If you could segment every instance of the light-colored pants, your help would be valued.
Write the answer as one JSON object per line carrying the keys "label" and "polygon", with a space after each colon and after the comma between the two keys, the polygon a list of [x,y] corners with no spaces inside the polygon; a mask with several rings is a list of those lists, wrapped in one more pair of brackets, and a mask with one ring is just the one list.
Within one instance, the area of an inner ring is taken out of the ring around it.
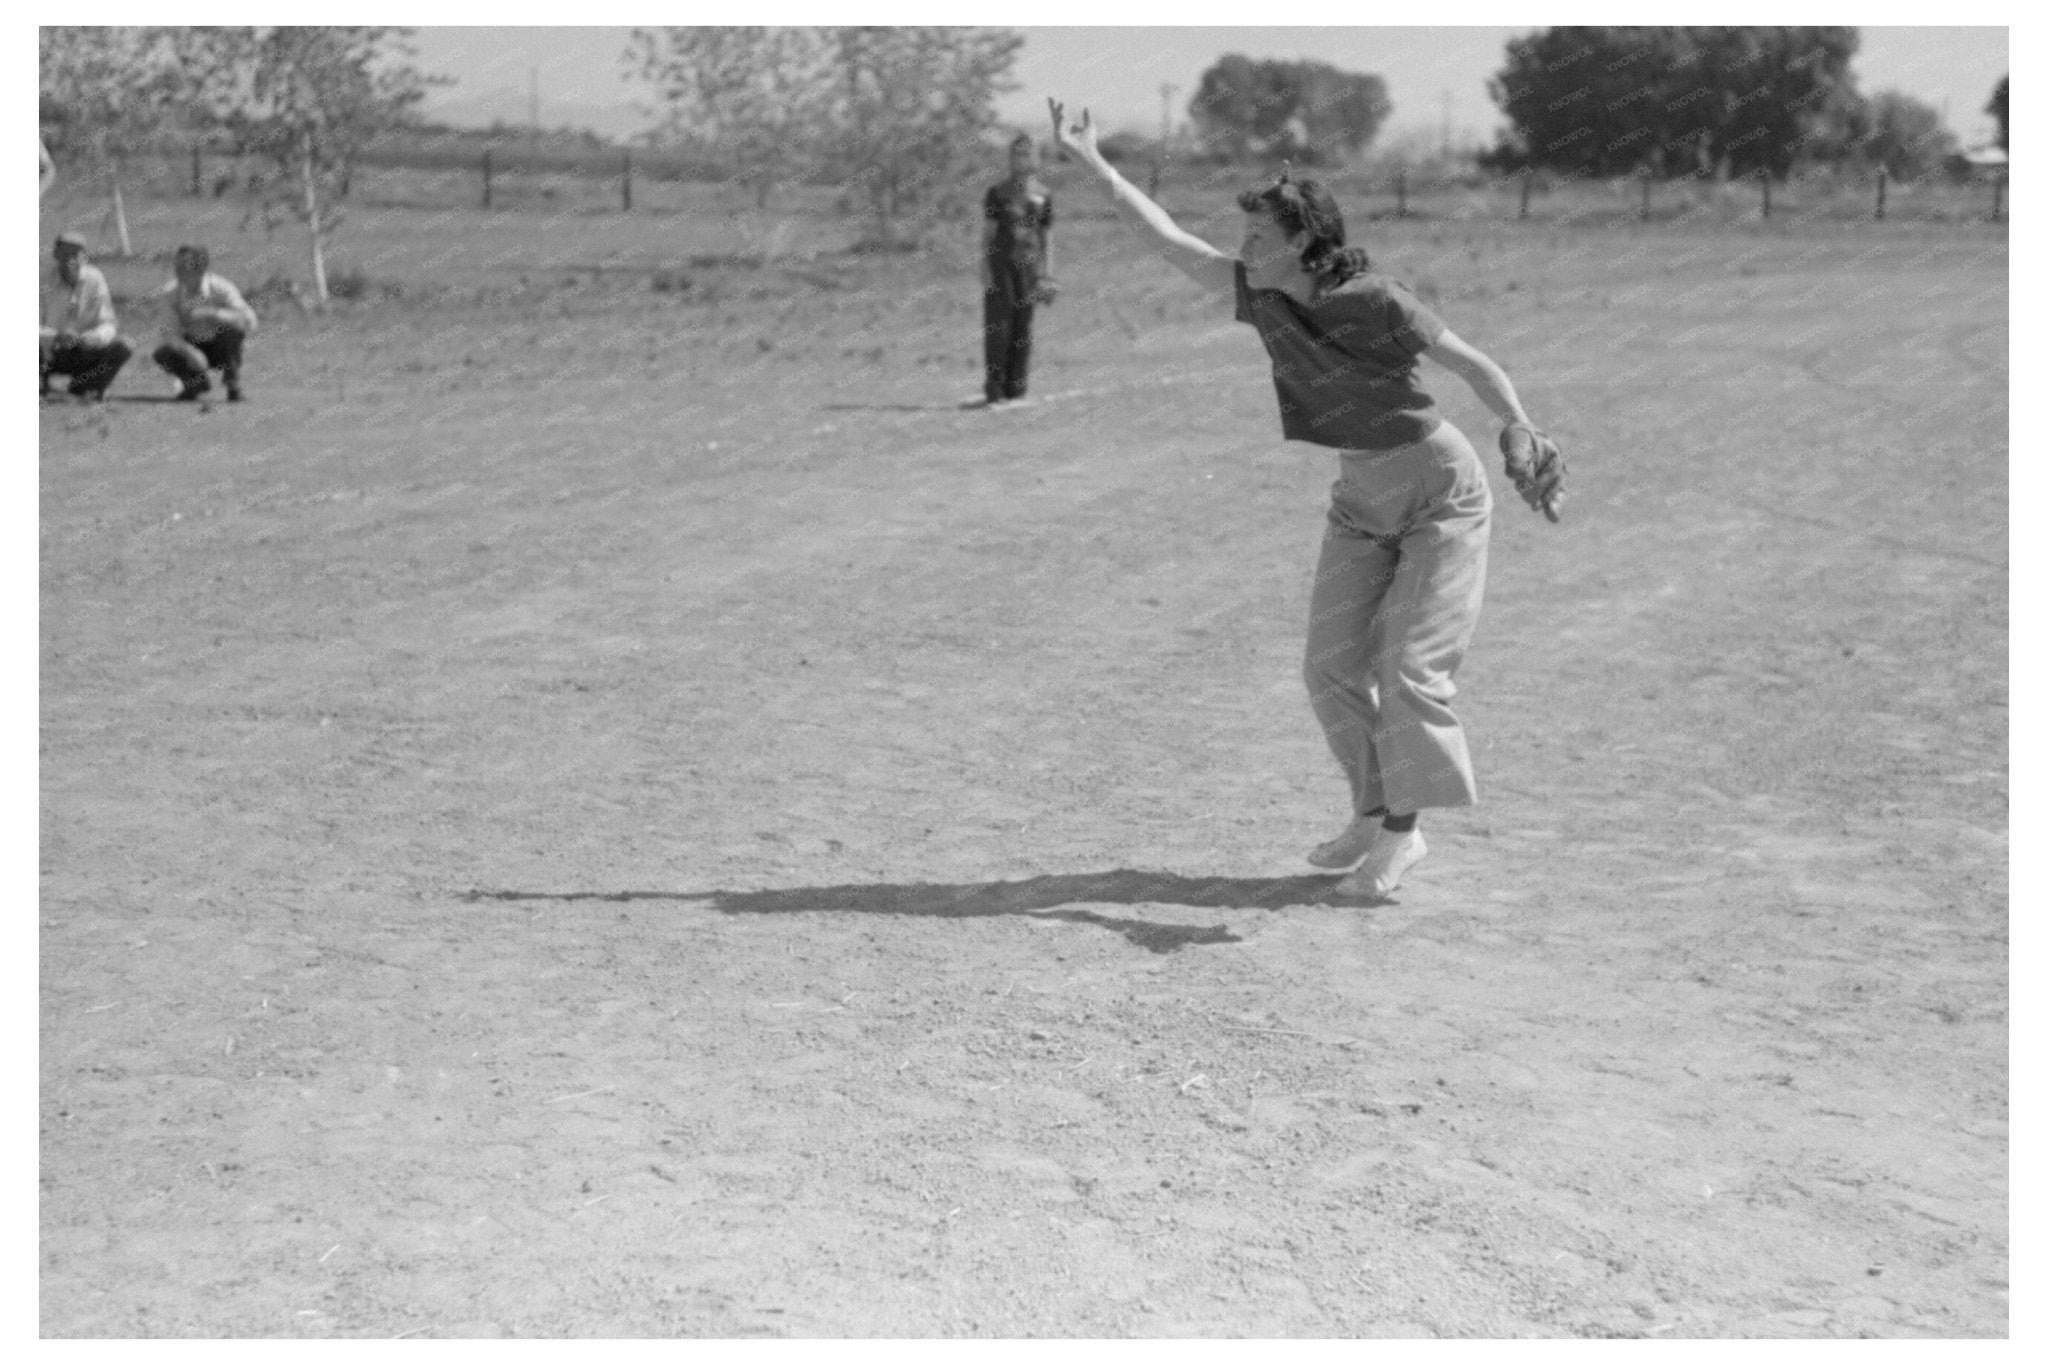
{"label": "light-colored pants", "polygon": [[1449,704],[1456,692],[1452,679],[1472,636],[1483,597],[1492,498],[1479,458],[1465,435],[1445,421],[1420,442],[1388,451],[1340,451],[1342,477],[1336,483],[1313,588],[1304,677],[1327,741],[1350,783],[1355,814],[1385,807],[1394,813],[1474,804],[1476,789],[1465,735]]}

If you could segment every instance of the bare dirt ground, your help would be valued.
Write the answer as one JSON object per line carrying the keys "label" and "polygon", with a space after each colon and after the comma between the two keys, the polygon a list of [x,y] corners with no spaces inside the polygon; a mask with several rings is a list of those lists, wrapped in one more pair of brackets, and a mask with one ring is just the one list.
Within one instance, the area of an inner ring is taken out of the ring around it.
{"label": "bare dirt ground", "polygon": [[[1076,210],[1065,230],[1067,296],[1040,323],[1035,409],[969,413],[979,321],[966,266],[925,258],[712,271],[658,293],[645,266],[676,255],[677,218],[517,225],[391,213],[350,225],[369,272],[411,290],[318,319],[272,305],[242,407],[52,406],[41,416],[41,1329],[46,1336],[2002,1336],[2007,1330],[2006,250],[2003,228],[1489,230],[1381,223],[1360,235],[1508,371],[1574,456],[1577,500],[1553,529],[1501,487],[1489,601],[1461,685],[1484,804],[1428,823],[1434,853],[1387,904],[1337,903],[1300,855],[1343,822],[1343,793],[1297,679],[1310,570],[1332,461],[1282,443],[1256,338]],[[1488,449],[1483,409],[1438,375],[1446,411]],[[115,393],[159,395],[145,356]],[[213,237],[230,275],[255,246]],[[167,207],[154,236],[199,231]],[[123,290],[162,268],[109,267]]]}

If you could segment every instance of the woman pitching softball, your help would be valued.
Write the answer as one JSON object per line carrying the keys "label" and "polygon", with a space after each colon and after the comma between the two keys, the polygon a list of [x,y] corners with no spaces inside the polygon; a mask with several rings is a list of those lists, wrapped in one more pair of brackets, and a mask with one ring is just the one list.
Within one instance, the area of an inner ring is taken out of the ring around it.
{"label": "woman pitching softball", "polygon": [[1089,114],[1070,126],[1058,101],[1049,101],[1056,140],[1105,182],[1118,212],[1154,252],[1220,298],[1234,300],[1237,320],[1254,325],[1271,359],[1284,437],[1336,450],[1339,466],[1313,589],[1304,674],[1315,714],[1350,785],[1353,817],[1345,830],[1307,855],[1320,868],[1354,869],[1336,887],[1338,894],[1385,897],[1427,852],[1417,818],[1424,808],[1469,806],[1477,798],[1466,736],[1451,709],[1453,677],[1471,638],[1483,596],[1492,498],[1479,458],[1463,433],[1443,419],[1415,373],[1424,355],[1461,377],[1504,424],[1501,447],[1523,497],[1555,520],[1562,503],[1562,458],[1529,421],[1508,378],[1492,360],[1459,338],[1404,287],[1371,271],[1365,251],[1347,246],[1341,212],[1322,185],[1288,178],[1238,197],[1246,218],[1243,244],[1232,257],[1185,231],[1102,158]]}

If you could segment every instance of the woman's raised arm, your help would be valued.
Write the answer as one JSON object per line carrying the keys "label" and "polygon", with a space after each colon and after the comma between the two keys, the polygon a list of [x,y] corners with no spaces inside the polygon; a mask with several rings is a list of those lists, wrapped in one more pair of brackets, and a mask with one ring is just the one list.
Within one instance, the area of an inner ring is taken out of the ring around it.
{"label": "woman's raised arm", "polygon": [[1048,99],[1056,143],[1087,165],[1106,185],[1119,216],[1141,236],[1152,251],[1204,287],[1227,297],[1234,296],[1237,259],[1181,228],[1168,213],[1127,180],[1102,156],[1089,112],[1085,108],[1078,125],[1067,124],[1061,103]]}

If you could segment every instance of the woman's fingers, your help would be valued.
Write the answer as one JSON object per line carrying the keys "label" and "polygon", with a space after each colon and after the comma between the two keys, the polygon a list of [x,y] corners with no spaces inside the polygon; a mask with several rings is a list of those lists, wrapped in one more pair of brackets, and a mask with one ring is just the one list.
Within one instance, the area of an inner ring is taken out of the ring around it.
{"label": "woman's fingers", "polygon": [[1069,124],[1065,117],[1063,104],[1056,98],[1048,97],[1048,107],[1052,119],[1056,141],[1073,145],[1083,145],[1092,132],[1092,113],[1085,106],[1077,123]]}

